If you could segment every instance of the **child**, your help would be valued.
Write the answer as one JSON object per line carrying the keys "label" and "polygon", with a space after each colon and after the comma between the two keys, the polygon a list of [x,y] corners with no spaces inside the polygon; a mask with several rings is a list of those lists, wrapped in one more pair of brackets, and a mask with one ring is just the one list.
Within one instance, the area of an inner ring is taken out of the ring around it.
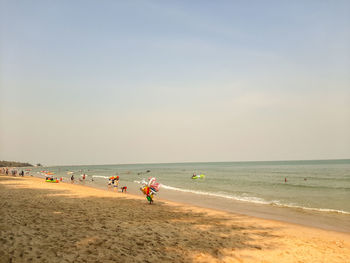
{"label": "child", "polygon": [[119,179],[115,179],[114,182],[114,189],[118,189],[119,181]]}

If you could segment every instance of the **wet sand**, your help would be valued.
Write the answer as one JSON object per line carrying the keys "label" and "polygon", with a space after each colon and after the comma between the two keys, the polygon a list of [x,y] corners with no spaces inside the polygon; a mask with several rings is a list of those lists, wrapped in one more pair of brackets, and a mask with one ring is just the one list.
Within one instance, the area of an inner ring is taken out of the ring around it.
{"label": "wet sand", "polygon": [[148,205],[144,197],[92,188],[85,186],[66,183],[52,184],[38,178],[0,176],[0,262],[349,262],[350,254],[350,234],[329,231],[271,220],[202,208],[168,201],[155,200],[154,205]]}
{"label": "wet sand", "polygon": [[[295,208],[253,203],[249,202],[239,201],[232,199],[218,197],[207,195],[203,195],[187,192],[176,191],[163,188],[161,190],[157,195],[157,198],[163,201],[171,201],[175,202],[199,207],[212,209],[251,216],[301,225],[308,227],[313,227],[350,234],[350,215],[341,213],[331,212],[325,212]],[[127,185],[129,194],[140,195],[140,184],[136,183],[127,183],[122,181],[120,185]],[[106,183],[87,181],[83,182],[77,182],[77,183],[105,190],[107,189]],[[68,178],[62,178],[66,182],[71,180]]]}

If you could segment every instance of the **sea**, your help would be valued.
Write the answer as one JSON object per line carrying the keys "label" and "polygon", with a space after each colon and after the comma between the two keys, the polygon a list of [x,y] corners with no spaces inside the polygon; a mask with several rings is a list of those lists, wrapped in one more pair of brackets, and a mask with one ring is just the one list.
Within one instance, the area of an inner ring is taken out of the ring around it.
{"label": "sea", "polygon": [[[342,159],[340,160],[318,160],[284,161],[236,162],[169,163],[153,164],[129,164],[35,167],[30,172],[31,176],[44,177],[44,171],[52,172],[56,178],[62,177],[64,182],[70,182],[71,173],[75,175],[75,183],[108,190],[108,177],[119,175],[120,179],[120,187],[127,186],[130,193],[142,196],[143,192],[139,191],[141,181],[153,177],[162,185],[155,200],[167,200],[225,211],[300,224],[332,230],[346,232],[350,232],[350,159]],[[193,173],[204,174],[203,178],[192,179]],[[82,174],[86,174],[86,180],[82,180]]]}

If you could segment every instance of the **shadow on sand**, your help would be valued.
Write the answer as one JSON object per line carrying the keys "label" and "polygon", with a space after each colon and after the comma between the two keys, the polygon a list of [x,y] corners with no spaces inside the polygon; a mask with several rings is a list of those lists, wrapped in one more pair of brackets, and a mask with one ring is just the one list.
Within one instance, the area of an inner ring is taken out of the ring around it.
{"label": "shadow on sand", "polygon": [[174,206],[159,202],[149,206],[146,201],[124,198],[111,198],[94,196],[81,198],[69,190],[34,189],[27,185],[21,183],[19,177],[15,181],[10,177],[0,177],[0,243],[0,262],[177,262],[214,261],[223,262],[227,257],[234,258],[236,254],[243,250],[267,250],[274,249],[278,244],[273,240],[277,237],[273,233],[276,229],[264,227],[258,224],[243,222],[247,217],[232,214],[199,212],[188,207]]}

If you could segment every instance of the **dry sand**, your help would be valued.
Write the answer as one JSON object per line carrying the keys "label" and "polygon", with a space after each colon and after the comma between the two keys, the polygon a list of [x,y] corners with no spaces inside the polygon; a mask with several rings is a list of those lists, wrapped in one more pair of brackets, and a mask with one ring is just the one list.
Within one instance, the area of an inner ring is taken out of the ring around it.
{"label": "dry sand", "polygon": [[350,234],[334,232],[285,223],[195,207],[155,199],[154,205],[148,205],[144,197],[91,188],[85,186],[62,183],[57,184],[47,183],[42,179],[29,177],[19,178],[0,176],[0,262],[350,262]]}

